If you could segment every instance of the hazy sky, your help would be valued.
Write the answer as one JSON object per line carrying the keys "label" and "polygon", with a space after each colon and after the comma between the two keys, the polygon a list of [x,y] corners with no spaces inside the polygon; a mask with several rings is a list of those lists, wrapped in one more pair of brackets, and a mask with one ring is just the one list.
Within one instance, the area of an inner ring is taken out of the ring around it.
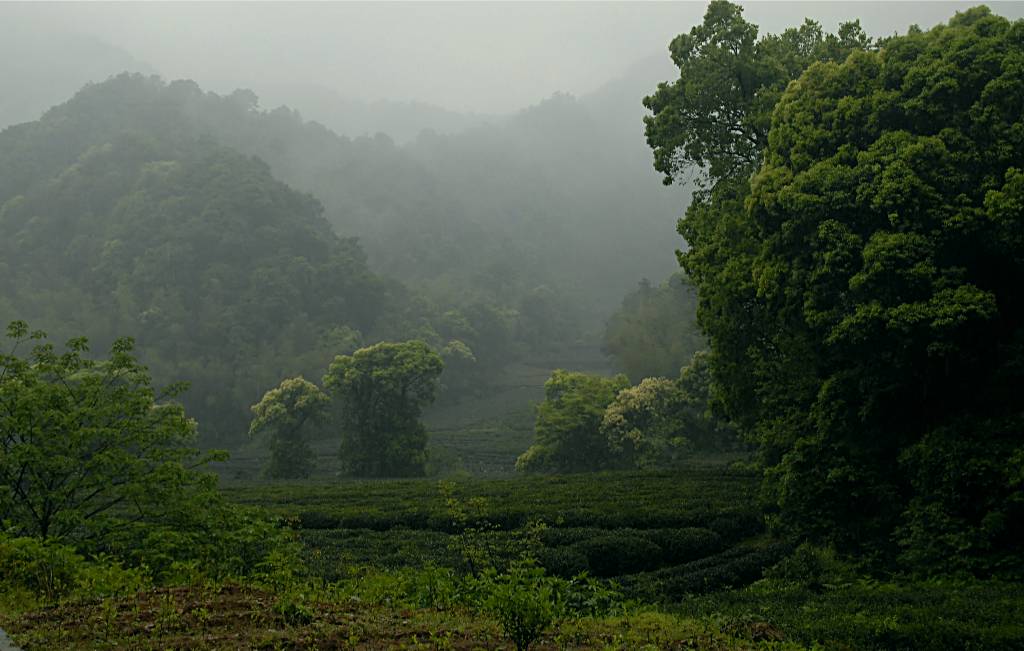
{"label": "hazy sky", "polygon": [[[700,21],[707,3],[578,2],[452,3],[166,3],[140,3],[48,3],[0,4],[0,26],[36,32],[59,47],[61,33],[75,32],[92,35],[148,63],[168,78],[192,78],[208,89],[221,92],[262,83],[310,83],[332,88],[352,98],[418,100],[461,111],[507,113],[560,91],[582,94],[621,74],[632,62],[664,51],[669,39]],[[771,32],[813,17],[832,30],[840,20],[859,18],[871,34],[890,34],[916,22],[925,27],[944,21],[956,11],[976,3],[932,2],[887,3],[815,2],[747,2],[746,16]],[[1013,17],[1024,16],[1024,3],[989,3],[997,13]]]}

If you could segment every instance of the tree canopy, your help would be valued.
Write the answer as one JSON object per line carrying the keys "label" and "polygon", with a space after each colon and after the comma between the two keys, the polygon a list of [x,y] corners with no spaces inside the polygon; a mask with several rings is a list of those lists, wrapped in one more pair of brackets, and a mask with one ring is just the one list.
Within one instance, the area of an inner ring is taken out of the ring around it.
{"label": "tree canopy", "polygon": [[422,341],[412,340],[400,343],[384,342],[357,350],[351,355],[340,355],[335,358],[324,377],[324,386],[339,403],[339,421],[342,435],[341,460],[348,473],[357,476],[382,477],[423,475],[427,432],[419,419],[422,408],[433,401],[443,366],[442,357]]}
{"label": "tree canopy", "polygon": [[697,295],[695,289],[682,273],[677,273],[658,286],[653,286],[646,280],[642,281],[637,289],[624,298],[620,307],[606,322],[602,349],[613,358],[616,367],[637,383],[648,377],[675,377],[697,351],[707,347],[707,343],[696,322]]}
{"label": "tree canopy", "polygon": [[[108,360],[96,361],[85,357],[89,346],[84,338],[69,340],[65,352],[59,354],[42,332],[31,332],[24,322],[13,322],[6,331],[12,348],[0,356],[0,520],[17,534],[70,540],[105,539],[129,522],[156,523],[188,490],[205,485],[205,476],[191,470],[218,455],[202,455],[194,448],[196,423],[186,417],[182,406],[168,400],[182,390],[180,384],[158,392],[151,385],[147,371],[132,356],[132,341],[123,338],[114,343]],[[24,357],[18,356],[18,349],[30,346]]]}
{"label": "tree canopy", "polygon": [[554,371],[545,384],[545,399],[537,408],[534,443],[516,462],[517,469],[529,472],[577,472],[605,469],[623,465],[620,456],[611,449],[606,435],[600,429],[605,410],[620,391],[628,386],[628,379],[623,374],[610,378],[558,369]]}
{"label": "tree canopy", "polygon": [[[659,90],[677,99],[685,111],[666,102],[647,129],[659,169],[670,175],[669,154],[683,147],[680,160],[705,164],[714,183],[688,211],[679,228],[691,248],[680,259],[700,291],[700,321],[712,340],[712,369],[721,398],[746,435],[759,444],[770,494],[781,510],[782,523],[818,539],[891,554],[894,540],[909,560],[954,562],[970,569],[983,550],[1019,550],[1022,501],[1012,461],[1021,451],[1024,309],[1019,288],[1024,278],[1022,193],[1024,158],[1024,78],[1021,55],[1024,27],[977,7],[927,32],[916,29],[869,49],[861,38],[838,37],[839,50],[811,48],[798,67],[808,67],[793,83],[763,84],[770,101],[756,111],[771,124],[750,164],[737,173],[715,162],[709,151],[741,158],[721,133],[684,130],[688,113],[703,105],[685,87],[717,92],[708,75]],[[714,2],[702,27],[674,43],[683,72],[734,60],[752,38],[737,8]],[[692,49],[693,39],[706,39],[710,29],[743,47]],[[750,117],[749,95],[738,94],[725,101],[751,124],[769,124]],[[798,43],[784,37],[759,41],[776,48]]]}
{"label": "tree canopy", "polygon": [[841,24],[836,34],[826,34],[818,23],[810,20],[779,35],[759,35],[757,26],[742,19],[742,6],[723,0],[711,0],[701,24],[676,37],[669,45],[671,58],[680,71],[679,80],[659,84],[657,91],[643,102],[654,115],[645,117],[647,139],[654,152],[654,167],[665,175],[665,184],[673,183],[682,174],[702,171],[706,185],[723,179],[743,178],[758,168],[767,143],[772,111],[789,82],[797,77],[812,63],[820,61],[842,61],[851,51],[867,49],[872,44],[857,22]]}
{"label": "tree canopy", "polygon": [[265,473],[272,478],[299,478],[309,476],[314,464],[313,452],[308,442],[308,430],[326,419],[329,399],[317,386],[301,377],[284,379],[277,387],[268,391],[259,402],[251,407],[254,416],[249,429],[250,436],[269,433],[271,457]]}

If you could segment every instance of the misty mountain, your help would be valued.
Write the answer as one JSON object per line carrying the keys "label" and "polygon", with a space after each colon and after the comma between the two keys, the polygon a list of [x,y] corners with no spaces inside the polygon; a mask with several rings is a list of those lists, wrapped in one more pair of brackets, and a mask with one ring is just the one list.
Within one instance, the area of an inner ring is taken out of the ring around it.
{"label": "misty mountain", "polygon": [[445,134],[456,133],[489,123],[500,121],[502,117],[459,112],[418,101],[404,101],[385,100],[367,101],[346,96],[326,86],[300,82],[282,83],[254,82],[252,87],[264,107],[289,106],[299,111],[307,119],[321,123],[339,135],[354,138],[384,133],[397,143],[403,145],[413,140],[423,131],[432,131]]}
{"label": "misty mountain", "polygon": [[248,408],[275,379],[299,371],[315,377],[341,345],[412,336],[440,347],[457,338],[475,354],[479,374],[512,358],[521,347],[544,348],[580,338],[585,321],[600,323],[640,277],[662,277],[675,265],[671,255],[653,256],[674,233],[680,191],[662,188],[639,155],[623,155],[621,148],[643,115],[638,99],[627,102],[628,82],[581,99],[559,94],[498,124],[474,127],[456,135],[425,132],[404,148],[385,135],[347,139],[285,107],[264,111],[254,93],[242,89],[226,96],[202,91],[194,82],[121,75],[87,87],[37,121],[8,128],[0,136],[0,225],[6,286],[0,305],[0,319],[24,318],[59,335],[86,332],[101,346],[120,333],[137,337],[158,379],[184,378],[198,388],[185,399],[216,439],[232,438],[242,431]]}
{"label": "misty mountain", "polygon": [[203,422],[204,442],[226,441],[244,434],[249,417],[248,407],[283,376],[302,372],[317,378],[331,358],[349,342],[395,335],[405,298],[402,288],[371,273],[357,241],[338,237],[324,217],[320,202],[274,179],[265,163],[227,148],[202,134],[170,98],[178,90],[157,80],[124,75],[86,88],[36,121],[5,129],[0,139],[0,320],[24,319],[60,338],[86,333],[100,351],[118,335],[134,336],[157,381],[187,380],[193,387],[183,398],[188,410]]}

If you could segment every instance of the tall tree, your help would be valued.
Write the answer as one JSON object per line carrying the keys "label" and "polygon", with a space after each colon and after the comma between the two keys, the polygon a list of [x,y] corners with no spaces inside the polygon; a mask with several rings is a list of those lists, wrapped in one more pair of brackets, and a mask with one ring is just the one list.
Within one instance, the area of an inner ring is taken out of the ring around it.
{"label": "tall tree", "polygon": [[[58,353],[41,332],[30,332],[25,322],[13,322],[7,329],[12,349],[0,356],[0,520],[17,534],[79,542],[84,539],[104,540],[132,522],[156,523],[189,493],[207,486],[209,477],[193,469],[220,455],[199,453],[194,447],[196,423],[186,417],[181,406],[169,400],[183,389],[179,384],[158,392],[151,385],[147,371],[134,359],[132,341],[122,338],[113,344],[109,359],[98,361],[87,358],[88,344],[82,337],[68,341],[65,352]],[[31,347],[23,357],[18,355],[18,348]]]}
{"label": "tall tree", "polygon": [[625,297],[620,307],[608,320],[605,327],[603,350],[612,357],[618,369],[626,373],[634,383],[649,377],[674,377],[699,349],[706,348],[706,342],[696,322],[697,295],[695,289],[682,273],[677,273],[656,288],[644,279],[636,290]]}
{"label": "tall tree", "polygon": [[[1021,456],[1024,415],[1019,397],[1024,383],[1024,305],[1018,288],[1024,280],[1024,214],[1021,210],[1024,160],[1024,69],[1021,62],[1024,22],[1011,23],[980,7],[957,16],[950,24],[889,39],[876,51],[857,48],[847,57],[824,56],[787,87],[771,113],[771,126],[753,166],[734,176],[710,174],[708,188],[680,225],[691,247],[680,259],[700,289],[700,320],[711,337],[713,370],[727,407],[761,448],[769,491],[781,509],[782,522],[805,534],[853,548],[892,552],[891,541],[899,542],[908,560],[983,569],[1012,566],[1008,559],[1019,558],[1022,512],[1020,477],[1011,460]],[[672,148],[675,142],[649,130],[655,143]]]}
{"label": "tall tree", "polygon": [[612,449],[607,436],[600,430],[605,411],[620,391],[630,384],[623,374],[611,378],[557,369],[545,384],[545,400],[538,406],[535,428],[535,442],[516,462],[516,469],[528,472],[576,472],[598,470],[625,465],[621,451]]}
{"label": "tall tree", "polygon": [[659,376],[645,379],[636,386],[622,389],[604,413],[600,428],[612,452],[621,457],[624,465],[648,468],[674,465],[691,449],[691,442],[686,438],[685,420],[686,398],[676,382]]}
{"label": "tall tree", "polygon": [[254,416],[249,429],[250,437],[268,433],[271,457],[265,473],[272,478],[301,478],[308,477],[314,466],[314,455],[308,441],[308,431],[310,427],[321,423],[326,417],[329,399],[317,386],[301,377],[284,379],[277,388],[269,390],[257,404],[252,406]]}
{"label": "tall tree", "polygon": [[755,430],[756,391],[744,351],[757,345],[770,320],[757,293],[757,283],[750,273],[756,253],[758,234],[744,214],[744,201],[749,192],[749,179],[762,162],[774,107],[785,88],[814,61],[841,61],[852,51],[874,47],[857,22],[842,24],[836,34],[825,34],[813,20],[777,35],[759,35],[757,26],[744,20],[741,6],[723,0],[710,2],[702,24],[675,38],[668,49],[681,74],[675,82],[659,84],[657,92],[643,101],[654,114],[645,118],[647,141],[654,151],[654,165],[668,184],[688,174],[696,176],[694,198],[677,227],[688,248],[677,253],[681,265],[698,291],[698,323],[710,337],[711,364],[720,402],[747,434]]}
{"label": "tall tree", "polygon": [[433,401],[443,366],[442,358],[423,341],[413,340],[400,343],[385,342],[336,357],[324,377],[324,386],[340,402],[341,436],[341,460],[347,471],[354,476],[382,477],[422,475],[426,458],[426,431],[419,419],[422,408]]}

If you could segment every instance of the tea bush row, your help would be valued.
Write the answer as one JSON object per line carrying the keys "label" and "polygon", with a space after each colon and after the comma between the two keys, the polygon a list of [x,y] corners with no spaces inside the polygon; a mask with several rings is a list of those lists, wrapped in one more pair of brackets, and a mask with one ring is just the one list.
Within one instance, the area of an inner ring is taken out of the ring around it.
{"label": "tea bush row", "polygon": [[[478,525],[484,522],[505,529],[517,529],[531,520],[540,519],[555,527],[650,528],[710,527],[716,519],[724,518],[743,528],[760,525],[760,514],[755,503],[756,479],[748,474],[723,468],[698,467],[680,474],[627,472],[495,480],[465,479],[451,484],[451,492],[459,499],[481,498],[488,504],[469,524]],[[362,481],[349,480],[332,483],[238,483],[225,487],[224,492],[232,501],[263,506],[294,521],[295,526],[307,529],[369,529],[381,531],[395,527],[454,532],[460,527],[451,520],[438,483],[430,480]]]}
{"label": "tea bush row", "polygon": [[679,602],[693,595],[746,586],[762,577],[765,570],[779,563],[794,548],[789,543],[777,541],[754,541],[745,543],[708,557],[675,566],[624,576],[618,579],[624,593],[631,598],[650,603],[665,602]]}

